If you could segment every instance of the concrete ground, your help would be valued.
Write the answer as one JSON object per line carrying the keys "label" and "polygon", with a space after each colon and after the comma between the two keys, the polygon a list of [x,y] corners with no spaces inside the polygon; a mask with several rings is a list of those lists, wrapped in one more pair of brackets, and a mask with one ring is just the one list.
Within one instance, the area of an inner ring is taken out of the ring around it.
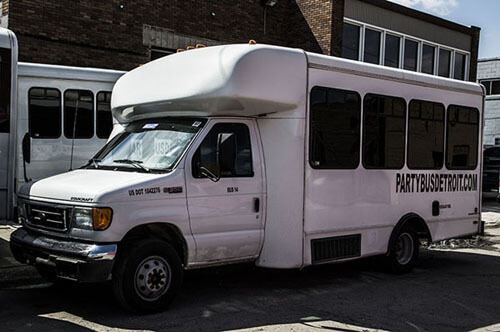
{"label": "concrete ground", "polygon": [[61,330],[84,331],[92,330],[101,331],[198,331],[240,330],[247,331],[315,331],[319,330],[344,331],[500,331],[500,205],[494,201],[485,201],[483,218],[487,221],[486,236],[467,241],[450,241],[433,249],[422,249],[419,264],[411,274],[393,275],[385,272],[377,258],[366,259],[348,263],[312,267],[299,271],[261,269],[248,264],[191,271],[186,273],[182,291],[167,311],[155,315],[135,316],[121,310],[115,303],[108,285],[95,285],[59,287],[43,281],[31,267],[23,266],[13,261],[5,250],[8,246],[8,236],[13,226],[0,226],[0,331],[57,331]]}

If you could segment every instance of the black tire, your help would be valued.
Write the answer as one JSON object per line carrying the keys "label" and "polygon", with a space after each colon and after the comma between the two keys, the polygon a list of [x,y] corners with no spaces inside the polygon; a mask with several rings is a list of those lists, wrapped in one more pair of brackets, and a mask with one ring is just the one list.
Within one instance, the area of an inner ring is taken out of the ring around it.
{"label": "black tire", "polygon": [[415,229],[409,225],[407,225],[398,230],[395,230],[394,239],[387,255],[387,265],[391,272],[397,274],[401,274],[410,272],[418,261],[420,243]]}
{"label": "black tire", "polygon": [[164,310],[177,294],[180,288],[182,282],[183,272],[182,263],[177,253],[168,243],[158,240],[150,239],[140,242],[131,244],[121,249],[113,270],[112,285],[115,297],[121,306],[128,310],[139,313],[150,313]]}

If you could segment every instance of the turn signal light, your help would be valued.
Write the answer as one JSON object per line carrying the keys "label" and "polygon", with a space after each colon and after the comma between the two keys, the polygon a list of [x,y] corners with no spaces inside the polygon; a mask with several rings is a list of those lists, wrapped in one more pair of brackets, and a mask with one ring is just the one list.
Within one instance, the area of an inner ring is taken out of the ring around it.
{"label": "turn signal light", "polygon": [[93,208],[93,226],[94,230],[102,231],[107,229],[110,226],[112,217],[112,209],[110,208]]}

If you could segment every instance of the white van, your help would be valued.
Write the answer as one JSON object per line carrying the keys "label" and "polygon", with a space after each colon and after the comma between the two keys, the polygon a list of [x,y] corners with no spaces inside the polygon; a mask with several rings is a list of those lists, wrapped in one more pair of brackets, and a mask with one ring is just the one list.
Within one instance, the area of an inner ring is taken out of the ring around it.
{"label": "white van", "polygon": [[7,146],[13,154],[9,159],[8,185],[9,201],[3,200],[0,206],[0,215],[10,218],[15,214],[14,209],[17,204],[15,194],[20,186],[31,180],[36,180],[62,173],[85,164],[106,142],[115,126],[117,131],[121,127],[118,123],[113,124],[110,105],[112,88],[117,79],[125,73],[121,71],[21,62],[16,66],[17,74],[17,83],[14,89],[17,101],[12,108],[11,124],[12,128]]}
{"label": "white van", "polygon": [[374,255],[385,255],[394,272],[408,272],[416,263],[421,237],[433,241],[476,234],[480,227],[482,116],[484,93],[480,85],[309,53],[302,50],[262,45],[225,45],[181,52],[149,63],[122,76],[113,88],[112,113],[126,129],[116,136],[83,168],[22,186],[19,196],[21,228],[11,235],[11,247],[16,259],[35,265],[45,277],[70,279],[83,282],[111,280],[118,301],[137,312],[163,309],[179,289],[184,269],[250,261],[262,267],[299,269],[309,265],[336,262]]}

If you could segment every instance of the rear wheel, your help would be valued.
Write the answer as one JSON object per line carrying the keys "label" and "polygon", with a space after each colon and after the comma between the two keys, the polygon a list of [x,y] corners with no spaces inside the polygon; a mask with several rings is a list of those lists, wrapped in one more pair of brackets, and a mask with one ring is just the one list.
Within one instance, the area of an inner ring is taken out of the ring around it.
{"label": "rear wheel", "polygon": [[410,226],[405,226],[396,233],[387,258],[390,270],[395,273],[406,273],[412,270],[418,259],[420,243],[416,231]]}
{"label": "rear wheel", "polygon": [[181,260],[174,249],[164,241],[156,240],[148,240],[123,249],[118,259],[113,274],[113,290],[116,298],[121,305],[130,310],[142,313],[155,312],[166,308],[177,293],[180,288],[183,273]]}

